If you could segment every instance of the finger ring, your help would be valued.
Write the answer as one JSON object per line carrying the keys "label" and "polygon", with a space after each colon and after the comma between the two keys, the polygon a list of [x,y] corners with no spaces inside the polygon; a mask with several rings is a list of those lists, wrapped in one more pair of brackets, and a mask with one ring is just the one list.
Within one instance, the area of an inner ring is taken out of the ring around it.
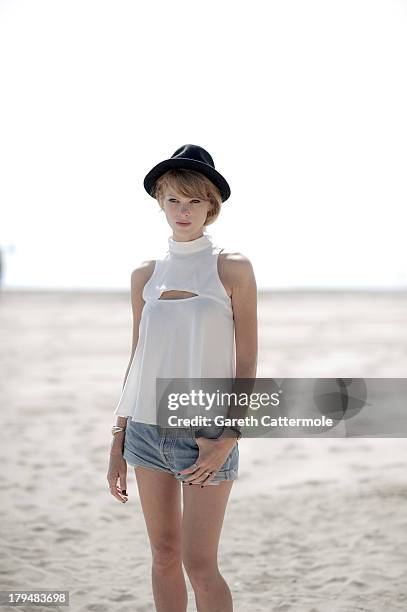
{"label": "finger ring", "polygon": [[207,471],[203,472],[208,475],[210,475],[214,472],[205,472]]}

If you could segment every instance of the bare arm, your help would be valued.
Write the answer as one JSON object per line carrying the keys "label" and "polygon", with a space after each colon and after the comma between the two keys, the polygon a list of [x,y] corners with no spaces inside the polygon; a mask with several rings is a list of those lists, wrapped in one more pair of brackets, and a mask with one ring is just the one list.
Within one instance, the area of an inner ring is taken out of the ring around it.
{"label": "bare arm", "polygon": [[[139,328],[144,302],[142,295],[145,284],[150,277],[154,269],[154,261],[144,262],[131,273],[131,298],[133,318],[133,326],[131,354],[124,379],[123,387],[125,385],[131,364],[137,346],[139,335]],[[125,430],[114,435],[112,440],[107,478],[111,493],[116,499],[122,503],[126,503],[128,498],[126,490],[127,486],[127,465],[123,456],[125,432]],[[121,427],[126,427],[128,418],[118,415],[116,424]]]}
{"label": "bare arm", "polygon": [[[143,263],[131,273],[131,299],[133,320],[132,341],[131,354],[124,378],[123,387],[126,383],[127,378],[134,355],[137,346],[139,335],[139,327],[143,308],[145,303],[142,296],[143,290],[146,283],[150,277],[154,269],[155,264],[154,260],[150,260]],[[124,439],[124,432],[119,432],[113,436],[111,451],[121,451]],[[126,427],[127,423],[127,417],[117,416],[116,425],[122,427]]]}
{"label": "bare arm", "polygon": [[232,293],[232,303],[235,325],[236,359],[236,378],[255,378],[257,370],[258,340],[257,317],[257,287],[253,269],[250,261],[246,257],[241,256],[234,277]]}
{"label": "bare arm", "polygon": [[[235,383],[232,390],[238,394],[244,392],[249,394],[253,388],[257,370],[258,344],[257,301],[257,285],[252,265],[249,259],[238,253],[229,256],[230,262],[229,266],[232,289],[232,304],[235,327],[236,359],[236,368]],[[227,416],[231,418],[243,418],[247,410],[247,406],[232,406]],[[225,431],[219,439],[230,437],[230,431]],[[240,384],[238,379],[250,379],[254,382],[248,384],[244,381]]]}

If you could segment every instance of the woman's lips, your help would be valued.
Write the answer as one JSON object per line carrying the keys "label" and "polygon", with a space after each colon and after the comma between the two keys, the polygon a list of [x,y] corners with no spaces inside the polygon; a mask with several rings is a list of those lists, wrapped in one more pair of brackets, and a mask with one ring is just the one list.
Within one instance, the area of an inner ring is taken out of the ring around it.
{"label": "woman's lips", "polygon": [[184,225],[182,226],[190,225],[190,222],[175,222],[179,225]]}

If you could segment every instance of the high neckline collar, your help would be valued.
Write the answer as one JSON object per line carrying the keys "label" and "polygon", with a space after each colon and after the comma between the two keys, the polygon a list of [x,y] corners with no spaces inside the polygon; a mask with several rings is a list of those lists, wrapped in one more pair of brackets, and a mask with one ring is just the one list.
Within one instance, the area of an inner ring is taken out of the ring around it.
{"label": "high neckline collar", "polygon": [[203,250],[207,248],[212,245],[211,237],[207,234],[204,234],[200,237],[192,240],[186,241],[177,241],[170,237],[168,238],[169,252],[179,254],[190,254],[198,252]]}

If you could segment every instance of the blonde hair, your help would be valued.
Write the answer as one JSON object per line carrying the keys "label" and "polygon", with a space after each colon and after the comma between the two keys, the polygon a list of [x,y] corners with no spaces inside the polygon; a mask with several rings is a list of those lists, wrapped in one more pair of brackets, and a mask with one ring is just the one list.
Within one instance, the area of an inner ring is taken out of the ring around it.
{"label": "blonde hair", "polygon": [[186,197],[191,197],[195,196],[202,199],[209,199],[212,207],[208,212],[204,225],[209,225],[215,221],[220,212],[222,200],[220,192],[213,182],[204,175],[198,171],[183,169],[177,169],[173,168],[162,174],[156,182],[153,195],[157,200],[161,209],[163,209],[162,202],[166,189],[170,188]]}

